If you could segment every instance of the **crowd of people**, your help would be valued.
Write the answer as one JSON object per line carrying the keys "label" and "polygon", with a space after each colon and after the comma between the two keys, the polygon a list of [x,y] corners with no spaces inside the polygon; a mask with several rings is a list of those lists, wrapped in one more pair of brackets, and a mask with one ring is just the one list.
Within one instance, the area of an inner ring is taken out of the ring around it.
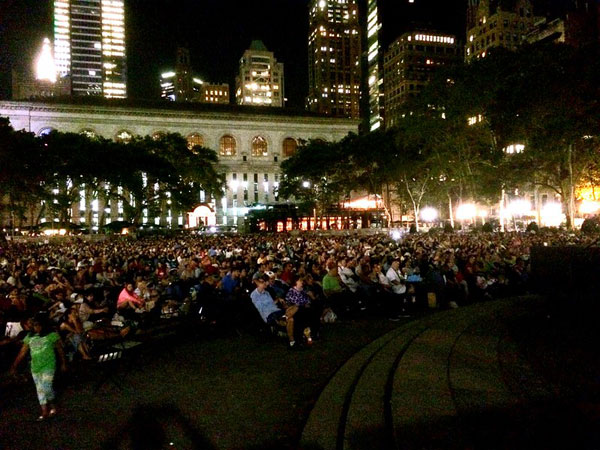
{"label": "crowd of people", "polygon": [[94,342],[110,337],[123,338],[140,332],[158,322],[184,316],[202,317],[214,324],[233,323],[279,330],[287,337],[287,345],[292,349],[308,345],[320,337],[321,324],[347,317],[380,315],[394,321],[431,306],[452,308],[501,296],[524,293],[529,289],[529,250],[536,245],[574,245],[589,242],[583,235],[557,231],[537,233],[463,233],[407,234],[398,240],[385,234],[367,235],[276,234],[158,237],[108,239],[100,242],[80,241],[33,243],[0,242],[0,329],[5,331],[0,339],[0,349],[6,361],[15,361],[10,368],[14,373],[29,352],[31,359],[31,370],[42,409],[40,421],[56,413],[50,373],[76,359],[86,360],[94,357]]}

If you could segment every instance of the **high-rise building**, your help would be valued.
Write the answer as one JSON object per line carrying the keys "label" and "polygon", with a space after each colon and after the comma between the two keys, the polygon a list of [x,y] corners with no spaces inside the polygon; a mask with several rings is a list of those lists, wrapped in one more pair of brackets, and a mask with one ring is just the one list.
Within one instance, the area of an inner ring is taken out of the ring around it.
{"label": "high-rise building", "polygon": [[357,0],[311,0],[309,7],[308,64],[309,76],[309,90],[307,100],[307,108],[311,111],[333,116],[356,118],[360,117],[361,57],[361,43],[359,17]]}
{"label": "high-rise building", "polygon": [[384,109],[383,74],[383,56],[380,44],[380,36],[381,24],[378,13],[377,0],[368,0],[367,7],[366,36],[367,85],[368,87],[369,109],[368,117],[369,123],[369,130],[372,131],[381,127],[383,118],[382,115]]}
{"label": "high-rise building", "polygon": [[160,80],[161,88],[161,97],[167,100],[185,102],[192,101],[194,96],[192,69],[190,63],[190,54],[188,48],[178,47],[177,50],[175,70],[163,73]]}
{"label": "high-rise building", "polygon": [[390,127],[395,125],[401,117],[401,106],[411,97],[416,96],[431,79],[438,68],[458,62],[461,58],[460,51],[454,36],[432,31],[421,31],[413,30],[403,34],[389,46],[384,59],[385,119],[385,126]]}
{"label": "high-rise building", "polygon": [[180,47],[177,50],[177,55],[175,69],[160,74],[161,98],[171,101],[184,102],[212,103],[229,104],[229,85],[206,82],[194,75],[190,60],[190,54],[188,49]]}
{"label": "high-rise building", "polygon": [[60,77],[70,76],[73,95],[101,95],[108,98],[126,98],[126,62],[125,39],[124,0],[54,0],[54,42],[56,66]]}
{"label": "high-rise building", "polygon": [[485,57],[491,48],[498,47],[513,49],[526,42],[528,34],[533,30],[536,20],[534,16],[531,0],[469,0],[467,12],[467,30],[466,34],[467,40],[465,51],[465,58],[468,62],[473,58]]}
{"label": "high-rise building", "polygon": [[239,105],[252,105],[284,107],[284,68],[282,63],[278,63],[272,52],[268,51],[263,42],[259,40],[253,40],[249,49],[245,51],[240,61],[239,70],[239,74],[236,78],[236,100]]}

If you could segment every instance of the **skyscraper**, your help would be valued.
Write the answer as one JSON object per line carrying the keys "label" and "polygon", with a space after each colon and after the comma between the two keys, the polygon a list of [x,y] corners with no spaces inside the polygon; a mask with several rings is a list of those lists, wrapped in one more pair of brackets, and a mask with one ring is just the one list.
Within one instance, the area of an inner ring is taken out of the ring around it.
{"label": "skyscraper", "polygon": [[54,0],[54,42],[56,66],[60,76],[71,76],[72,95],[102,95],[108,98],[126,98],[126,66],[124,4],[124,0]]}
{"label": "skyscraper", "polygon": [[382,123],[383,99],[384,94],[383,89],[383,55],[381,51],[380,36],[381,23],[379,17],[377,4],[378,0],[368,0],[367,11],[366,36],[367,56],[367,69],[368,67],[367,79],[369,102],[369,130],[372,131],[381,127]]}
{"label": "skyscraper", "polygon": [[309,110],[333,116],[359,118],[360,114],[360,96],[361,74],[360,60],[361,56],[361,42],[357,0],[311,0],[309,7],[308,65],[309,75],[309,91],[307,99],[307,106]]}
{"label": "skyscraper", "polygon": [[402,111],[401,107],[408,99],[419,94],[424,87],[441,67],[450,65],[459,61],[461,56],[455,37],[437,31],[419,30],[414,29],[403,34],[391,44],[385,54],[385,126],[390,127],[396,125],[401,118]]}
{"label": "skyscraper", "polygon": [[254,40],[251,44],[249,49],[245,51],[240,61],[239,70],[239,74],[236,78],[236,98],[237,104],[244,105],[252,105],[282,107],[284,106],[284,69],[282,63],[278,63],[273,53],[266,48],[263,42],[259,40]]}

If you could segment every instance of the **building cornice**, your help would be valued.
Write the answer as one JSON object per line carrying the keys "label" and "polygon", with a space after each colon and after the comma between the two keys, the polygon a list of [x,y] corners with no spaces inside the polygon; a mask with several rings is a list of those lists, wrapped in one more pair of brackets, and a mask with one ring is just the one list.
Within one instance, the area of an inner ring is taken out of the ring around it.
{"label": "building cornice", "polygon": [[274,114],[262,114],[254,112],[220,111],[197,111],[119,106],[62,104],[16,101],[0,101],[0,110],[19,111],[27,111],[31,113],[67,114],[87,116],[117,115],[122,117],[157,118],[191,121],[203,121],[250,122],[291,123],[298,124],[347,127],[359,126],[360,121],[355,119],[337,118],[313,116]]}

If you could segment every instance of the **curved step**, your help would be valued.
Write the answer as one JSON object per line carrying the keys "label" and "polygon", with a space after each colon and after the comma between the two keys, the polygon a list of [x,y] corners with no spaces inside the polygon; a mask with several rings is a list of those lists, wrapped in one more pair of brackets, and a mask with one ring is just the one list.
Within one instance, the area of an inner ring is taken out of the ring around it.
{"label": "curved step", "polygon": [[398,336],[417,326],[419,322],[412,322],[379,338],[362,349],[349,359],[338,371],[324,388],[309,416],[304,428],[301,439],[301,448],[329,450],[337,449],[339,444],[339,437],[344,426],[347,404],[356,384],[367,366],[379,351]]}
{"label": "curved step", "polygon": [[373,358],[364,370],[357,382],[348,407],[347,416],[343,425],[343,449],[372,449],[375,441],[378,449],[389,448],[394,444],[389,424],[390,420],[386,415],[389,398],[390,383],[398,360],[410,346],[412,342],[434,322],[441,319],[437,314],[434,318],[422,319],[387,343]]}
{"label": "curved step", "polygon": [[453,442],[457,444],[453,436],[457,415],[457,410],[453,392],[449,383],[449,361],[456,344],[470,327],[509,305],[505,300],[479,304],[453,311],[421,334],[410,346],[399,361],[393,377],[390,404],[393,431],[396,447],[401,448],[422,448],[424,441],[434,448],[442,443]]}

